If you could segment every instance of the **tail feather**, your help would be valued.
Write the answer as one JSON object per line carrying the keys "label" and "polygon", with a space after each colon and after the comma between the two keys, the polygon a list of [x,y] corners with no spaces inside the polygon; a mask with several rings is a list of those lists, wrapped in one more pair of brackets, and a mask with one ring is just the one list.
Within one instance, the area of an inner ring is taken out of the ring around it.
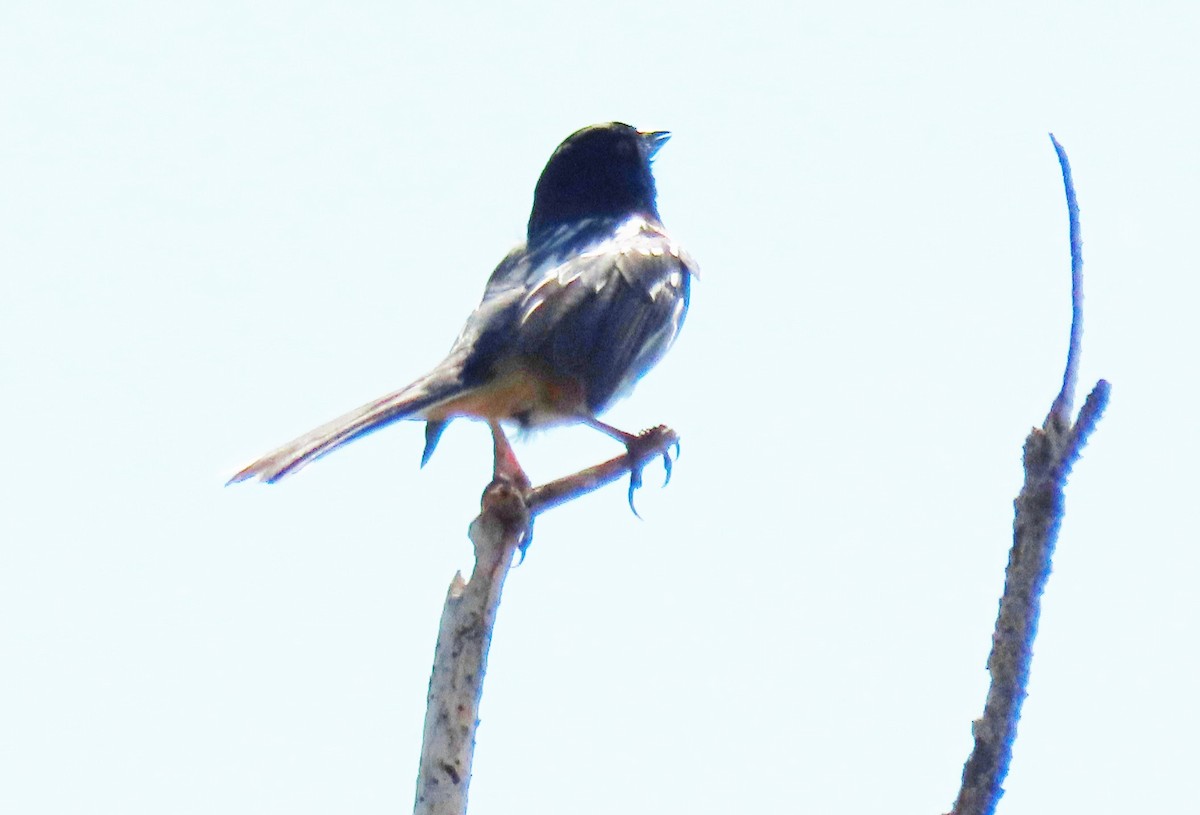
{"label": "tail feather", "polygon": [[460,386],[455,378],[444,377],[439,383],[431,376],[400,390],[377,399],[320,426],[258,459],[237,473],[228,481],[227,485],[257,478],[266,483],[274,483],[344,445],[396,421],[411,417],[426,408],[451,396]]}

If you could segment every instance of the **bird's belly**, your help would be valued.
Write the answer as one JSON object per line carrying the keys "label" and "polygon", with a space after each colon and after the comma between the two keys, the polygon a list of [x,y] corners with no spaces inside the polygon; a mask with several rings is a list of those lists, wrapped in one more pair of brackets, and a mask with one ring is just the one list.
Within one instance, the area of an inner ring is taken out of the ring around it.
{"label": "bird's belly", "polygon": [[471,417],[492,420],[517,420],[523,425],[538,425],[578,416],[587,411],[583,385],[575,378],[552,374],[525,364],[516,364],[493,376],[487,383],[464,391],[423,411],[421,416],[431,421],[443,421],[458,417]]}

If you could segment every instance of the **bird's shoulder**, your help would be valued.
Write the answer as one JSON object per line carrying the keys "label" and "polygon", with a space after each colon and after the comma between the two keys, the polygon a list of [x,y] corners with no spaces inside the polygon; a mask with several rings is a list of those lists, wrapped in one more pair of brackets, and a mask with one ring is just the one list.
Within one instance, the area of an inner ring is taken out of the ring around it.
{"label": "bird's shoulder", "polygon": [[621,280],[653,298],[665,287],[676,288],[685,285],[685,277],[699,273],[695,261],[666,231],[658,221],[640,216],[618,219],[590,219],[559,227],[538,240],[516,246],[498,266],[489,280],[485,296],[522,293],[524,298],[542,299],[559,289],[580,287],[597,289]]}

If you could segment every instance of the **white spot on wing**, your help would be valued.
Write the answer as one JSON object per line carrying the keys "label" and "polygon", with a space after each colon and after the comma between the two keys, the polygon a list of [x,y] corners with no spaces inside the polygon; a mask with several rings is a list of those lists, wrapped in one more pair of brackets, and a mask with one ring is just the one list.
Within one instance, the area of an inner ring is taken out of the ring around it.
{"label": "white spot on wing", "polygon": [[[615,252],[630,251],[626,245],[634,241],[644,233],[649,232],[652,228],[643,216],[633,216],[621,224],[614,232],[612,236],[596,245],[587,252],[580,254],[581,258],[589,258]],[[638,247],[638,251],[646,253],[647,249],[643,247]]]}

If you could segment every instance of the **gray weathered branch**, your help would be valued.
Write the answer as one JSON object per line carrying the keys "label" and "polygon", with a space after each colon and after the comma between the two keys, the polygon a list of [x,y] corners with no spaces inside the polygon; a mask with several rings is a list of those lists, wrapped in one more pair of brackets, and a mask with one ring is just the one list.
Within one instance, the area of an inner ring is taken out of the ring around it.
{"label": "gray weathered branch", "polygon": [[659,427],[643,433],[629,453],[528,491],[506,479],[495,479],[483,492],[481,513],[472,523],[468,532],[475,549],[475,566],[468,582],[457,573],[451,582],[440,623],[429,690],[414,812],[418,815],[465,815],[481,697],[490,645],[502,589],[516,551],[527,545],[533,518],[539,513],[588,493],[633,471],[638,473],[652,458],[669,455],[670,448],[678,444],[678,436],[666,427]]}
{"label": "gray weathered branch", "polygon": [[1071,418],[1082,337],[1082,261],[1077,202],[1066,153],[1051,135],[1062,171],[1069,212],[1072,268],[1072,321],[1068,356],[1061,389],[1041,427],[1032,429],[1024,448],[1025,482],[1015,502],[1014,538],[987,667],[991,678],[983,715],[973,725],[974,748],[963,769],[962,785],[952,810],[953,815],[989,815],[995,811],[1010,762],[1021,708],[1026,692],[1043,591],[1050,572],[1051,560],[1063,514],[1065,485],[1072,466],[1102,414],[1110,393],[1110,385],[1101,379],[1088,396],[1073,424]]}

